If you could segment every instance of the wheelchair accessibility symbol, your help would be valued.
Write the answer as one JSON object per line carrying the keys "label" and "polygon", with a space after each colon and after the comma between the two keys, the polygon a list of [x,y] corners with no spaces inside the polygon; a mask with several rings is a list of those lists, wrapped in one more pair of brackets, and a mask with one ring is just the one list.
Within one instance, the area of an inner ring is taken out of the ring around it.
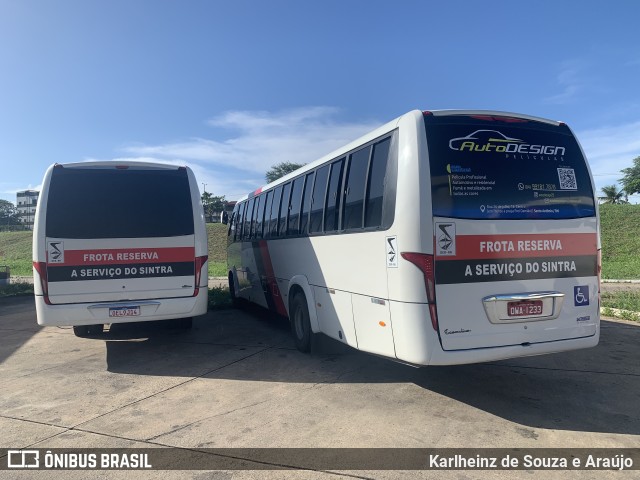
{"label": "wheelchair accessibility symbol", "polygon": [[589,306],[589,286],[574,286],[574,296],[575,306]]}

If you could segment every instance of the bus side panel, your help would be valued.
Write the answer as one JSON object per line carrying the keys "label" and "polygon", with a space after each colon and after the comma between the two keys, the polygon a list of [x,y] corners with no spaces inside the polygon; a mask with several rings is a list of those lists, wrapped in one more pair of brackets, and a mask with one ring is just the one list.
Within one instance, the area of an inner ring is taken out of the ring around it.
{"label": "bus side panel", "polygon": [[352,295],[353,316],[355,324],[355,329],[358,335],[358,348],[363,351],[395,358],[396,354],[394,344],[393,331],[390,312],[390,307],[387,301],[360,295]]}

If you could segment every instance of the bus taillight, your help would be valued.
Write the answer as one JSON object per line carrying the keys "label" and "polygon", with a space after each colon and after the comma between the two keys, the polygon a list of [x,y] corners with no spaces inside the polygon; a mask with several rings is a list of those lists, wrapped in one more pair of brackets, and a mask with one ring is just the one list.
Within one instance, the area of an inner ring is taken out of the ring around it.
{"label": "bus taillight", "polygon": [[202,270],[204,265],[208,259],[208,255],[200,256],[195,258],[195,287],[193,296],[196,297],[199,293],[200,283],[202,274]]}
{"label": "bus taillight", "polygon": [[45,262],[33,262],[33,267],[37,272],[39,276],[44,300],[46,305],[51,305],[48,293],[47,267]]}
{"label": "bus taillight", "polygon": [[434,264],[434,259],[433,255],[411,252],[401,252],[401,256],[406,260],[409,261],[419,268],[422,273],[423,273],[432,325],[434,330],[438,331],[438,322],[436,306]]}

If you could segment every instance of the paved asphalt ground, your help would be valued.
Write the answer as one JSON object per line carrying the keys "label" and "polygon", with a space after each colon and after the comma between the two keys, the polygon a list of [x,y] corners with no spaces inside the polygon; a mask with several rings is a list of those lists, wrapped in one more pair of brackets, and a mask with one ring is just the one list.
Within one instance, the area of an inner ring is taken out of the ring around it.
{"label": "paved asphalt ground", "polygon": [[[348,349],[321,338],[310,355],[300,354],[293,346],[287,323],[255,310],[221,310],[196,319],[192,331],[177,331],[161,324],[116,325],[99,338],[77,339],[71,329],[37,326],[32,298],[0,299],[0,448],[145,447],[171,446],[186,449],[233,447],[498,447],[640,448],[640,324],[603,320],[600,345],[594,349],[475,365],[417,369]],[[640,471],[614,472],[468,471],[328,471],[247,470],[243,471],[63,472],[64,478],[193,478],[199,480],[241,478],[440,478],[456,480],[518,478],[640,478]],[[61,471],[0,471],[0,478],[60,478]]]}

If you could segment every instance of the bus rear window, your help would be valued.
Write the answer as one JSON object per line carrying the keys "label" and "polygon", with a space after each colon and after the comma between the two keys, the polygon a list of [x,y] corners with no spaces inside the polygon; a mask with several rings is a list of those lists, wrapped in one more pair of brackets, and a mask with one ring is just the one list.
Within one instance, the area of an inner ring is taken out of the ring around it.
{"label": "bus rear window", "polygon": [[49,188],[46,221],[46,236],[54,238],[75,238],[80,239],[103,238],[140,238],[181,236],[194,234],[193,212],[188,177],[185,169],[167,170],[139,169],[54,168]]}
{"label": "bus rear window", "polygon": [[425,116],[432,184],[433,216],[478,219],[561,219],[595,216],[595,206],[590,175],[577,141],[565,125],[558,126],[534,121],[494,117],[450,116]]}

